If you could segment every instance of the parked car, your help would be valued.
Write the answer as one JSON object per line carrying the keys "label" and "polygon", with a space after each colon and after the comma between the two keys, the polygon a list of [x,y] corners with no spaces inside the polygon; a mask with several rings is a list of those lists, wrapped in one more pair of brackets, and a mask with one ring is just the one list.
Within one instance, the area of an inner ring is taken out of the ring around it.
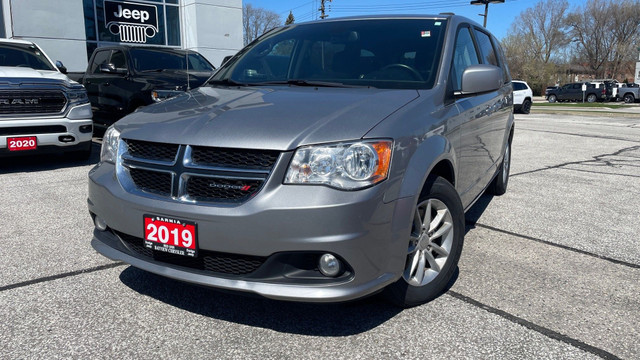
{"label": "parked car", "polygon": [[86,87],[94,114],[94,123],[101,125],[109,125],[139,108],[167,98],[202,85],[213,74],[214,68],[202,55],[194,51],[142,46],[122,46],[98,47],[91,56],[86,72],[77,76],[79,82]]}
{"label": "parked car", "polygon": [[633,103],[640,99],[640,88],[637,84],[631,83],[633,84],[623,84],[624,86],[619,87],[617,94],[618,99],[623,101],[626,103]]}
{"label": "parked car", "polygon": [[465,213],[486,190],[497,195],[505,193],[508,184],[514,124],[511,80],[499,42],[483,27],[463,17],[443,14],[432,16],[383,16],[336,19],[289,25],[272,30],[240,51],[217,71],[206,86],[140,110],[120,120],[105,131],[100,163],[89,172],[88,206],[95,225],[92,245],[99,253],[154,273],[200,285],[256,294],[275,299],[318,302],[347,301],[382,291],[398,306],[413,306],[437,297],[449,285],[462,250],[465,227]]}
{"label": "parked car", "polygon": [[513,87],[513,95],[514,111],[520,112],[524,114],[529,114],[531,107],[532,103],[533,93],[531,89],[525,81],[515,80],[512,81]]}
{"label": "parked car", "polygon": [[20,40],[0,39],[0,156],[30,155],[49,152],[65,153],[76,158],[85,159],[90,156],[92,144],[92,112],[84,87],[66,77],[58,68],[65,68],[59,61],[57,67],[40,47],[32,42]]}
{"label": "parked car", "polygon": [[[585,101],[591,103],[598,101],[608,100],[609,96],[607,95],[605,87],[596,88],[596,85],[586,82],[580,82],[578,83],[572,83],[566,84],[554,90],[549,90],[545,97],[550,103],[554,103],[557,101]],[[585,84],[585,91],[581,90]]]}

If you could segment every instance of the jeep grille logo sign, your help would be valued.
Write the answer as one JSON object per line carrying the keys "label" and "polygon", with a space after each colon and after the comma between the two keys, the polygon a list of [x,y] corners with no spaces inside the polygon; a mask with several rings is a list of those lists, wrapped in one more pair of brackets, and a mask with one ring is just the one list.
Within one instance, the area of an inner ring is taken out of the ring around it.
{"label": "jeep grille logo sign", "polygon": [[123,2],[104,0],[105,25],[113,35],[120,35],[121,42],[146,43],[147,39],[155,36],[158,32],[158,18],[156,6],[130,2]]}

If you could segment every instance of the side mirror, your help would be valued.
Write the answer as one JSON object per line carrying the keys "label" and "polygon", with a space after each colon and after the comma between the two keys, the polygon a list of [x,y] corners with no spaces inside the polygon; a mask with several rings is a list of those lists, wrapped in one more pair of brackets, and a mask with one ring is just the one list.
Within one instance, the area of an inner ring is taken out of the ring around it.
{"label": "side mirror", "polygon": [[457,95],[467,95],[479,93],[483,93],[497,90],[503,85],[503,77],[502,70],[498,67],[491,65],[479,64],[481,65],[472,65],[466,68],[462,74],[461,91],[455,94]]}
{"label": "side mirror", "polygon": [[222,62],[220,66],[224,65],[225,63],[233,57],[233,55],[228,55],[224,57]]}
{"label": "side mirror", "polygon": [[118,74],[126,74],[126,70],[124,69],[120,69],[116,68],[114,64],[110,63],[103,63],[102,65],[101,63],[99,68],[101,73]]}
{"label": "side mirror", "polygon": [[55,65],[59,70],[61,73],[66,74],[68,73],[67,69],[60,60],[56,60]]}

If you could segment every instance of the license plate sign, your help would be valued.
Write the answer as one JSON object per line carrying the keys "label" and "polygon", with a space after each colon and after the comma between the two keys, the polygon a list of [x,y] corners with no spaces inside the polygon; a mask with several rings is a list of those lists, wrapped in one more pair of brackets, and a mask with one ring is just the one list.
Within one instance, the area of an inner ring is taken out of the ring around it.
{"label": "license plate sign", "polygon": [[7,148],[11,151],[16,151],[33,150],[37,149],[37,137],[33,136],[26,137],[13,137],[7,138]]}
{"label": "license plate sign", "polygon": [[144,215],[144,244],[146,248],[182,256],[193,257],[197,257],[197,225],[195,222],[176,219],[162,216],[150,215]]}

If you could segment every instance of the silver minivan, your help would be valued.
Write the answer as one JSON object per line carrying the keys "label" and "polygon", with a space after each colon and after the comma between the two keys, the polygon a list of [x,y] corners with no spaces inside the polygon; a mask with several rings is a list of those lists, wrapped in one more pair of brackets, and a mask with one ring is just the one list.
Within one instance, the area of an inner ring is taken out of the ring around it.
{"label": "silver minivan", "polygon": [[450,283],[462,250],[465,227],[464,213],[486,190],[499,195],[507,190],[514,121],[511,79],[498,41],[481,26],[455,14],[430,16],[380,16],[334,19],[289,25],[269,31],[226,62],[204,86],[128,115],[105,132],[100,161],[90,172],[88,205],[95,224],[92,246],[103,255],[164,276],[206,286],[255,294],[274,299],[316,302],[347,301],[380,292],[400,307],[414,306],[437,297]]}

